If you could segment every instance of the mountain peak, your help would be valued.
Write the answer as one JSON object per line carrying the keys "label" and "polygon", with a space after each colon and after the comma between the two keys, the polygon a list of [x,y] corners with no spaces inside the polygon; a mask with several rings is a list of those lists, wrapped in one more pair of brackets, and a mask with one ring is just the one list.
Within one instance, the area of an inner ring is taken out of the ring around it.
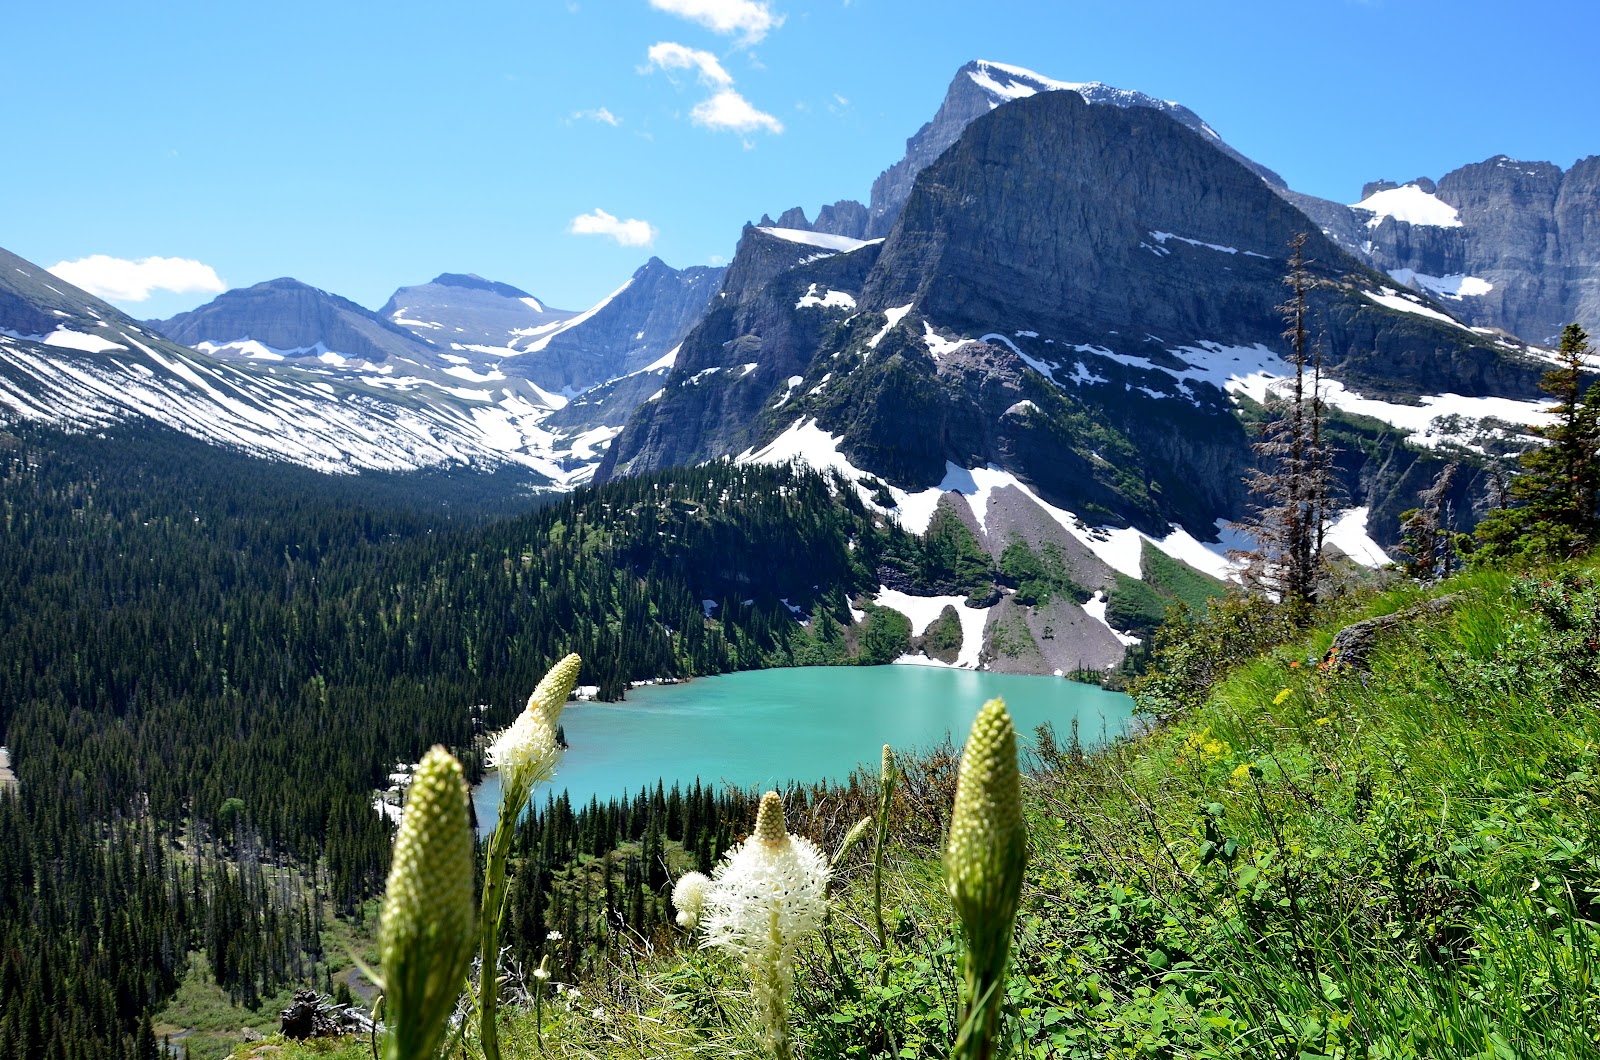
{"label": "mountain peak", "polygon": [[510,284],[488,280],[475,274],[442,273],[429,282],[435,285],[483,291],[509,298],[522,299],[534,297],[528,293]]}

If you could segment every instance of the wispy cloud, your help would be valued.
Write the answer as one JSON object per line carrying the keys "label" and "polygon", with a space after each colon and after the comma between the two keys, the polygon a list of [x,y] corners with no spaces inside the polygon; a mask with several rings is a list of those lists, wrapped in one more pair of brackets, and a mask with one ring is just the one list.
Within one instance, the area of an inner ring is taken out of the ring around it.
{"label": "wispy cloud", "polygon": [[179,294],[198,293],[219,293],[228,289],[213,268],[193,259],[154,257],[132,260],[97,254],[77,260],[59,262],[47,271],[95,296],[117,302],[131,303],[144,302],[155,290]]}
{"label": "wispy cloud", "polygon": [[574,111],[571,116],[572,120],[587,120],[605,124],[614,127],[620,126],[622,119],[615,115],[607,107],[600,107],[595,109]]}
{"label": "wispy cloud", "polygon": [[652,245],[657,233],[656,228],[648,222],[637,218],[622,220],[597,207],[592,213],[579,215],[571,220],[568,229],[569,233],[580,235],[599,235],[609,237],[622,246],[641,247]]}
{"label": "wispy cloud", "polygon": [[754,44],[763,39],[768,32],[782,25],[784,16],[773,13],[771,4],[762,0],[650,0],[651,6],[658,10],[696,22],[717,33],[725,35],[740,35],[741,43]]}
{"label": "wispy cloud", "polygon": [[668,71],[694,69],[704,83],[716,87],[726,87],[732,84],[733,80],[716,56],[709,52],[693,49],[674,42],[659,42],[650,47],[647,54],[648,62],[646,72],[657,69]]}
{"label": "wispy cloud", "polygon": [[783,125],[777,118],[754,107],[736,91],[730,88],[718,92],[712,97],[696,105],[691,112],[691,120],[696,124],[710,129],[732,131],[746,134],[762,130],[775,134],[783,133]]}
{"label": "wispy cloud", "polygon": [[695,105],[690,114],[693,123],[707,129],[745,134],[762,131],[777,135],[783,133],[783,124],[774,116],[758,109],[733,88],[733,79],[715,55],[673,42],[660,42],[648,48],[648,65],[641,72],[694,70],[703,84],[715,90],[712,96]]}

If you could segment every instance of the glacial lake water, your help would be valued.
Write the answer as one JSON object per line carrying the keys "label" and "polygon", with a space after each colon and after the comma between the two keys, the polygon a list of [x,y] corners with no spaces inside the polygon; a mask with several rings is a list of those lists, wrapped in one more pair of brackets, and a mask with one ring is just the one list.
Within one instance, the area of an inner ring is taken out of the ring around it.
{"label": "glacial lake water", "polygon": [[[933,746],[947,736],[960,745],[983,701],[1002,696],[1025,742],[1040,723],[1049,721],[1064,744],[1076,717],[1084,745],[1098,745],[1127,731],[1133,704],[1127,696],[1059,678],[993,674],[926,666],[895,666],[786,668],[744,672],[631,690],[623,703],[569,703],[561,716],[568,742],[553,783],[535,795],[539,802],[564,788],[575,805],[638,792],[642,786],[703,783],[768,788],[788,783],[844,779],[861,762],[876,770],[883,743],[903,749]],[[499,779],[491,773],[473,794],[480,827],[487,831],[497,818]]]}

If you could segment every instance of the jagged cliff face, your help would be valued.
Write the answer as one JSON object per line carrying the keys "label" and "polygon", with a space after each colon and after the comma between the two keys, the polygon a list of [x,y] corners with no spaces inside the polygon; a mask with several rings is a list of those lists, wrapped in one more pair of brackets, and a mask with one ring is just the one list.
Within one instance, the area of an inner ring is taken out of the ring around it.
{"label": "jagged cliff face", "polygon": [[[885,237],[895,222],[919,174],[955,142],[971,122],[1003,104],[1043,92],[1070,91],[1091,103],[1122,108],[1135,107],[1156,110],[1194,131],[1276,188],[1284,185],[1279,175],[1233,150],[1197,114],[1179,104],[1096,82],[1077,83],[1059,81],[1007,64],[979,60],[970,62],[957,71],[935,116],[906,141],[905,157],[884,171],[872,184],[869,207],[848,199],[822,207],[815,222],[808,222],[803,209],[796,207],[782,213],[776,225],[865,239]],[[761,225],[773,224],[764,217]]]}
{"label": "jagged cliff face", "polygon": [[[606,456],[602,476],[745,452],[812,423],[852,465],[906,491],[936,486],[956,468],[1001,467],[1034,486],[1044,498],[1089,519],[1160,533],[1175,522],[1209,538],[1214,520],[1242,515],[1241,479],[1249,441],[1235,413],[1236,393],[1261,394],[1263,379],[1284,373],[1278,304],[1284,298],[1285,243],[1309,222],[1262,179],[1208,139],[1153,108],[1091,106],[1075,93],[1050,92],[1012,102],[973,121],[952,146],[920,174],[888,239],[777,271],[758,289],[752,279],[799,250],[774,247],[775,230],[747,229],[723,299],[686,342],[661,394],[644,405]],[[1408,401],[1429,394],[1534,397],[1541,366],[1454,323],[1434,301],[1403,294],[1315,231],[1307,248],[1323,282],[1312,302],[1333,371],[1352,396]]]}
{"label": "jagged cliff face", "polygon": [[874,181],[868,206],[846,199],[823,208],[814,222],[798,206],[763,224],[864,238],[886,236],[904,206],[918,175],[950,148],[973,121],[1003,104],[1044,92],[1069,91],[1096,105],[1158,109],[1251,171],[1350,255],[1430,298],[1441,300],[1457,317],[1470,325],[1502,330],[1527,342],[1549,344],[1570,321],[1600,329],[1600,156],[1581,160],[1566,172],[1547,162],[1518,162],[1501,156],[1455,170],[1436,183],[1423,177],[1411,185],[1438,203],[1441,210],[1416,212],[1366,202],[1371,194],[1400,187],[1389,183],[1370,184],[1354,206],[1295,192],[1274,172],[1232,149],[1197,115],[1181,105],[1101,84],[1062,82],[1005,64],[977,61],[958,70],[935,117],[906,141],[906,154]]}
{"label": "jagged cliff face", "polygon": [[[1521,162],[1500,156],[1449,172],[1436,183],[1422,178],[1405,186],[1369,184],[1360,203],[1351,208],[1365,252],[1374,265],[1419,289],[1432,291],[1450,305],[1459,317],[1475,325],[1502,329],[1533,343],[1553,343],[1566,323],[1577,322],[1593,330],[1600,325],[1600,155],[1584,159],[1565,172],[1549,162]],[[1384,198],[1408,196],[1422,203],[1431,198],[1442,208],[1418,216],[1412,211],[1385,212]]]}

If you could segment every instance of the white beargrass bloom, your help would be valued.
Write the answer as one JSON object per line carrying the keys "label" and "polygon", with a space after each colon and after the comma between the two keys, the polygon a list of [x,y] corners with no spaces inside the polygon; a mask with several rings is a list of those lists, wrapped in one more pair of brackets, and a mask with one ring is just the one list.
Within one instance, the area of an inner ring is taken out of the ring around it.
{"label": "white beargrass bloom", "polygon": [[[487,763],[501,773],[502,791],[525,794],[553,776],[559,753],[556,740],[560,714],[577,676],[581,662],[577,654],[570,654],[555,665],[539,683],[529,700],[525,709],[510,726],[499,734],[487,750]],[[520,814],[520,805],[513,812]]]}
{"label": "white beargrass bloom", "polygon": [[672,904],[677,910],[676,922],[682,927],[692,930],[697,926],[702,915],[707,891],[711,883],[710,879],[700,872],[689,872],[679,878],[672,889]]}
{"label": "white beargrass bloom", "polygon": [[702,945],[722,949],[740,958],[750,978],[763,1040],[778,1060],[791,1058],[786,1008],[793,988],[793,966],[798,943],[819,928],[827,911],[828,860],[812,841],[786,833],[781,800],[776,792],[767,792],[762,799],[754,835],[728,853],[715,870],[705,897],[700,922],[705,933]]}

